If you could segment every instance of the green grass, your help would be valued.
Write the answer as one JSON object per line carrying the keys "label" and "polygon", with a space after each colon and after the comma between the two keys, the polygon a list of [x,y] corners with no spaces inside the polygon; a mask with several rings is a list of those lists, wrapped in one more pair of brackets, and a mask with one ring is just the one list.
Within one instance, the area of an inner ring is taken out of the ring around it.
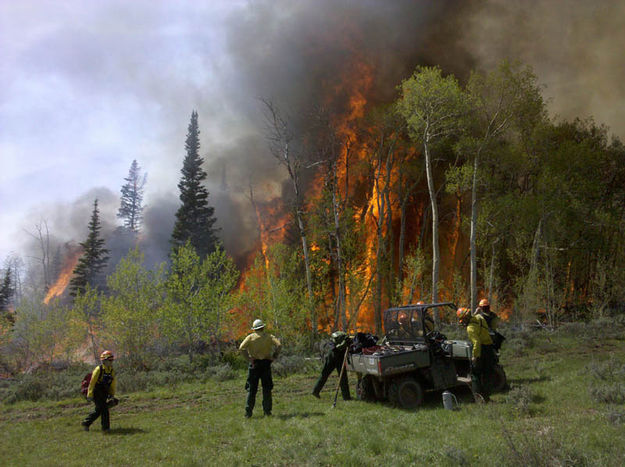
{"label": "green grass", "polygon": [[[309,373],[274,378],[274,417],[262,417],[260,390],[253,419],[244,419],[244,373],[239,371],[233,380],[182,383],[173,388],[164,387],[125,396],[120,405],[111,411],[112,430],[108,436],[101,434],[97,420],[90,432],[82,432],[79,422],[92,408],[79,398],[39,402],[20,402],[0,406],[0,462],[4,465],[282,465],[501,465],[625,465],[625,415],[622,405],[596,395],[625,383],[625,344],[618,335],[605,342],[589,339],[577,340],[568,335],[540,333],[529,337],[523,345],[523,352],[505,350],[503,357],[511,388],[507,393],[495,395],[493,405],[477,405],[470,402],[470,393],[466,390],[455,391],[460,398],[460,411],[443,411],[440,393],[428,393],[423,407],[413,413],[381,404],[338,400],[336,408],[331,408],[337,377],[332,375],[319,401],[310,395],[317,374]],[[356,379],[351,375],[352,390]]]}

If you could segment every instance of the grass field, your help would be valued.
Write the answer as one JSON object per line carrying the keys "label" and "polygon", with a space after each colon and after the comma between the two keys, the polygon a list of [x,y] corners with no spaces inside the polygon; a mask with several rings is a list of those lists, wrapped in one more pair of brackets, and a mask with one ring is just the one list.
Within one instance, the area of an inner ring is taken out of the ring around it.
{"label": "grass field", "polygon": [[[111,411],[112,433],[102,435],[97,420],[89,433],[81,430],[80,421],[92,407],[79,398],[58,401],[20,402],[0,406],[0,462],[4,465],[396,465],[625,465],[625,347],[622,333],[614,332],[606,339],[600,341],[578,326],[562,332],[509,337],[503,357],[511,388],[507,393],[495,395],[491,405],[475,405],[467,389],[455,390],[461,404],[458,411],[443,411],[440,393],[428,393],[423,406],[412,413],[380,403],[338,400],[336,408],[331,407],[337,379],[333,374],[319,400],[309,394],[317,376],[316,372],[274,378],[274,417],[263,417],[259,390],[256,411],[252,419],[244,419],[244,373],[240,371],[235,379],[221,382],[189,383],[123,395],[122,403]],[[350,381],[353,390],[355,379],[352,374]]]}

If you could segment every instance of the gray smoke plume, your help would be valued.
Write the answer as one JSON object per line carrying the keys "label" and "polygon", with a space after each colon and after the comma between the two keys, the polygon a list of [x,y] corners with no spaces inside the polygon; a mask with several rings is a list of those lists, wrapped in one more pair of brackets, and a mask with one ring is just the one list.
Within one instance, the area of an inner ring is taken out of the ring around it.
{"label": "gray smoke plume", "polygon": [[[141,84],[136,99],[153,99],[163,110],[158,128],[167,138],[172,167],[182,167],[185,129],[192,109],[198,110],[203,154],[209,176],[208,187],[225,246],[230,253],[241,259],[254,250],[258,235],[257,220],[249,199],[250,188],[260,203],[283,197],[287,204],[292,191],[285,172],[268,151],[260,99],[269,99],[285,112],[296,133],[305,131],[311,110],[322,105],[331,112],[344,113],[350,89],[349,80],[358,80],[362,65],[371,72],[371,81],[365,90],[369,107],[393,100],[401,80],[409,77],[417,65],[436,65],[464,80],[474,68],[488,70],[503,59],[520,60],[534,68],[540,82],[546,85],[545,95],[551,98],[550,110],[563,118],[594,116],[597,122],[608,124],[617,135],[625,136],[625,107],[617,105],[625,96],[622,74],[625,58],[618,49],[625,41],[625,4],[611,1],[553,0],[420,1],[408,0],[259,0],[240,4],[224,19],[224,53],[218,57],[210,56],[207,44],[202,43],[202,24],[211,9],[200,9],[192,21],[187,22],[188,34],[199,36],[194,54],[206,49],[206,56],[197,62],[188,83],[169,82],[165,66],[162,75],[141,74],[140,60],[130,60],[122,46],[117,60],[123,71]],[[169,241],[179,200],[175,187],[153,187],[148,179],[144,228],[140,242],[150,265],[167,259]],[[51,211],[60,241],[83,240],[94,193],[89,193],[72,205]],[[103,223],[114,223],[118,194],[99,195]],[[148,34],[158,15],[136,15],[132,18],[146,18],[141,30]],[[151,8],[152,2],[136,3],[133,12]],[[151,167],[137,156],[140,165],[149,171],[170,170]],[[114,92],[124,92],[123,87],[110,86]],[[104,66],[102,61],[94,64],[96,70]],[[106,224],[107,234],[115,228]],[[85,55],[98,55],[92,49]]]}

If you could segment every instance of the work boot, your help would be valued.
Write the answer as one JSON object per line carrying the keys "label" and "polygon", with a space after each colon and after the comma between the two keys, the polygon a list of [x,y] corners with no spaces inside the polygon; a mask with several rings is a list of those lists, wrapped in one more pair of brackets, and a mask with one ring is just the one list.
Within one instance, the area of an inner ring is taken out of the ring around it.
{"label": "work boot", "polygon": [[252,413],[250,412],[246,412],[245,414],[245,418],[250,418],[252,417]]}
{"label": "work boot", "polygon": [[313,391],[312,393],[312,397],[313,396],[318,399],[320,399],[320,394],[317,392]]}
{"label": "work boot", "polygon": [[84,422],[82,422],[81,425],[83,428],[83,430],[88,432],[89,430],[89,425]]}
{"label": "work boot", "polygon": [[111,434],[110,433],[110,429],[106,428],[108,429],[102,429],[102,433],[105,435]]}
{"label": "work boot", "polygon": [[273,416],[272,415],[272,413],[270,412],[264,412],[264,416],[269,417]]}

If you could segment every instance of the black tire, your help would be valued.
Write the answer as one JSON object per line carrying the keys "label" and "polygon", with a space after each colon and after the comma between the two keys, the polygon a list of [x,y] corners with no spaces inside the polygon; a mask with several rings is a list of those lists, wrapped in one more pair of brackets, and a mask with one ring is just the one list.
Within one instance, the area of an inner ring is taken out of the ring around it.
{"label": "black tire", "polygon": [[492,392],[496,393],[504,391],[508,386],[507,381],[507,377],[504,370],[502,366],[498,365],[495,365],[493,373],[492,384]]}
{"label": "black tire", "polygon": [[368,401],[376,401],[375,391],[373,385],[372,377],[370,375],[366,375],[363,377],[359,378],[357,383],[356,390],[356,395],[359,400]]}
{"label": "black tire", "polygon": [[389,393],[389,399],[395,404],[402,408],[412,410],[422,405],[424,393],[421,384],[415,379],[411,377],[407,377],[394,381],[391,385]]}

